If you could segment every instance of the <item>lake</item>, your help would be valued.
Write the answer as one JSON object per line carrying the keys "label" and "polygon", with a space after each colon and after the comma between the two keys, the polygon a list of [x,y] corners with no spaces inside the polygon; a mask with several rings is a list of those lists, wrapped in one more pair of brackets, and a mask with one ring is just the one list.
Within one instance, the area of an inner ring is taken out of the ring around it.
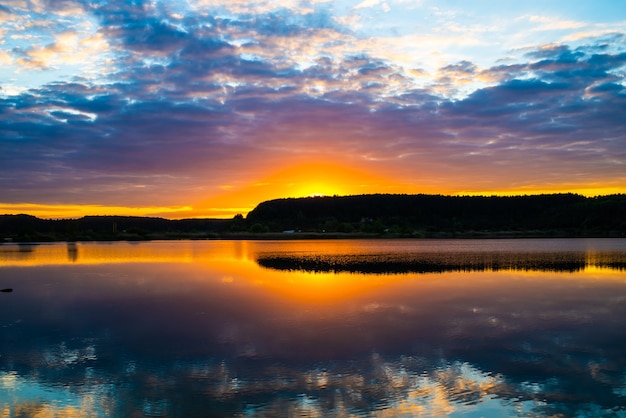
{"label": "lake", "polygon": [[0,294],[0,415],[4,417],[201,417],[218,416],[529,417],[626,417],[626,239],[496,239],[482,240],[169,241],[0,245],[0,289],[13,289]]}

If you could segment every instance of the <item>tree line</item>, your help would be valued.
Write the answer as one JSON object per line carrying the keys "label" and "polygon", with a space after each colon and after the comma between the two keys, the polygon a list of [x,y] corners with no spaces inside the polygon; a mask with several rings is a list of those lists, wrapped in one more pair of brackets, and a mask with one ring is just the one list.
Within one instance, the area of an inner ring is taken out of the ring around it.
{"label": "tree line", "polygon": [[425,237],[482,236],[603,236],[626,237],[626,194],[590,197],[569,193],[519,196],[465,196],[382,194],[278,199],[262,202],[246,216],[238,215],[231,219],[191,219],[173,220],[151,217],[107,216],[89,216],[77,219],[47,220],[28,215],[0,215],[0,240],[20,242],[74,240],[193,239],[262,237],[291,232],[312,237],[344,236],[349,235]]}
{"label": "tree line", "polygon": [[626,232],[626,195],[622,194],[596,197],[589,197],[569,193],[517,196],[464,196],[384,194],[280,199],[263,202],[247,215],[246,220],[250,226],[259,225],[271,231],[290,230],[340,232],[388,233],[404,235],[424,235],[481,232],[532,232],[572,236],[592,235],[605,236],[624,236]]}
{"label": "tree line", "polygon": [[44,241],[78,241],[101,240],[143,240],[150,239],[215,238],[231,224],[233,220],[215,219],[193,219],[171,220],[155,217],[117,216],[88,216],[77,219],[56,219],[52,220],[42,219],[29,215],[0,215],[0,239],[7,241],[23,242]]}

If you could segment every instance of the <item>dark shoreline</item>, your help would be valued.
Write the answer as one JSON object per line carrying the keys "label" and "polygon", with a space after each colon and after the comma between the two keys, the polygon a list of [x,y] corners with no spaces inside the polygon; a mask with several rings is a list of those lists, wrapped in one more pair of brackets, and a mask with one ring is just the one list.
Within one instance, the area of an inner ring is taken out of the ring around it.
{"label": "dark shoreline", "polygon": [[245,217],[239,214],[230,219],[184,219],[174,220],[152,217],[118,216],[87,216],[77,219],[42,219],[29,215],[0,215],[0,242],[124,241],[199,239],[339,239],[416,238],[539,238],[626,237],[626,194],[613,195],[590,198],[573,194],[532,195],[528,196],[487,196],[397,195],[365,195],[278,199],[261,203]]}
{"label": "dark shoreline", "polygon": [[548,239],[563,238],[568,239],[591,238],[626,238],[626,235],[618,231],[601,234],[572,234],[564,231],[460,231],[458,232],[431,232],[420,234],[400,234],[386,233],[380,234],[368,233],[302,232],[277,232],[255,233],[243,232],[207,234],[198,233],[188,234],[175,233],[171,234],[149,234],[145,235],[131,234],[121,234],[114,236],[104,236],[96,238],[91,237],[57,238],[47,236],[42,239],[27,240],[1,239],[0,244],[40,244],[60,242],[125,242],[171,241],[192,240],[281,240],[285,241],[294,240],[350,240],[367,239],[371,240],[388,239],[400,240],[415,239],[532,239]]}

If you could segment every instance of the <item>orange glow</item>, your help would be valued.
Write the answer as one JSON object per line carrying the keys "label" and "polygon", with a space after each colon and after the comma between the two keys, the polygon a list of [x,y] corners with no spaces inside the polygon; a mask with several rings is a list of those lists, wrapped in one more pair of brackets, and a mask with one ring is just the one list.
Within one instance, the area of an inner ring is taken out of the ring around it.
{"label": "orange glow", "polygon": [[219,194],[193,204],[193,216],[213,216],[220,208],[225,206],[236,209],[231,212],[222,211],[219,217],[231,217],[238,213],[245,214],[264,201],[279,198],[365,194],[372,193],[405,193],[416,192],[412,190],[407,190],[407,186],[390,179],[364,170],[330,162],[310,162],[299,164],[294,164],[270,173],[263,177],[239,188],[229,185],[221,185]]}
{"label": "orange glow", "polygon": [[[304,272],[278,271],[260,267],[255,260],[255,254],[258,250],[254,242],[244,241],[209,241],[201,243],[185,242],[156,241],[148,243],[138,243],[118,242],[113,245],[100,243],[60,243],[33,245],[5,245],[0,252],[0,267],[24,267],[73,264],[85,265],[121,263],[151,263],[155,266],[144,265],[146,269],[152,268],[163,269],[163,263],[178,264],[186,264],[190,270],[199,273],[188,275],[208,280],[207,271],[217,272],[215,279],[226,285],[243,286],[252,289],[264,289],[288,300],[313,303],[345,300],[407,278],[401,275],[389,276],[371,276],[355,274],[312,273]],[[326,251],[342,250],[341,246],[330,243]]]}
{"label": "orange glow", "polygon": [[27,214],[46,219],[75,218],[91,215],[154,216],[172,219],[193,218],[231,218],[237,214],[246,214],[263,201],[280,198],[290,198],[317,196],[351,195],[385,193],[412,194],[420,193],[465,196],[506,196],[563,193],[574,193],[589,197],[622,193],[626,193],[626,188],[614,182],[592,183],[533,184],[508,188],[489,187],[485,188],[472,188],[454,187],[454,182],[446,182],[439,173],[422,172],[414,178],[400,178],[400,173],[394,173],[392,168],[380,166],[375,162],[357,164],[347,158],[345,162],[324,159],[285,164],[270,170],[259,168],[260,174],[231,184],[225,182],[209,185],[202,196],[172,196],[172,205],[165,207],[143,207],[92,205],[72,205],[18,204],[0,203],[0,214]]}
{"label": "orange glow", "polygon": [[372,193],[391,187],[397,186],[394,182],[361,170],[330,163],[307,163],[288,167],[270,176],[259,184],[266,184],[284,190],[283,197],[294,197],[325,196],[355,194]]}
{"label": "orange glow", "polygon": [[286,272],[267,271],[266,279],[255,280],[258,285],[287,300],[299,302],[314,303],[331,303],[353,299],[363,295],[371,294],[377,290],[405,280],[409,280],[409,276],[399,275],[370,275],[347,273],[317,273],[285,271]]}
{"label": "orange glow", "polygon": [[[351,300],[376,293],[391,286],[409,286],[418,279],[423,292],[446,284],[434,279],[442,276],[438,273],[426,274],[391,274],[383,275],[352,273],[317,273],[298,271],[282,271],[260,267],[255,260],[261,252],[283,251],[285,244],[292,253],[339,254],[364,253],[357,243],[347,240],[317,242],[312,248],[310,241],[265,241],[261,243],[254,241],[158,241],[142,243],[119,242],[112,245],[107,243],[62,243],[31,245],[5,245],[0,248],[0,267],[24,267],[74,264],[78,265],[128,263],[141,264],[141,270],[157,269],[161,271],[175,265],[185,265],[186,279],[218,283],[223,286],[237,286],[239,290],[254,292],[263,291],[277,296],[286,301],[301,303],[325,304]],[[496,273],[484,272],[479,275],[473,275],[473,286],[480,280],[488,281],[507,276],[513,281],[540,279],[543,283],[551,277],[562,281],[561,276],[532,271],[500,271]],[[584,270],[585,276],[572,275],[568,280],[595,280],[624,282],[623,271],[589,264]],[[179,276],[173,273],[171,283],[179,283]],[[593,262],[597,256],[590,254],[589,262]],[[465,272],[450,273],[467,277]],[[372,304],[371,309],[379,308]]]}
{"label": "orange glow", "polygon": [[45,219],[67,219],[93,215],[120,216],[159,216],[177,218],[182,218],[187,216],[184,214],[189,212],[193,209],[189,206],[173,207],[136,207],[116,206],[94,205],[62,205],[24,204],[8,204],[0,202],[0,214],[26,214],[35,216]]}

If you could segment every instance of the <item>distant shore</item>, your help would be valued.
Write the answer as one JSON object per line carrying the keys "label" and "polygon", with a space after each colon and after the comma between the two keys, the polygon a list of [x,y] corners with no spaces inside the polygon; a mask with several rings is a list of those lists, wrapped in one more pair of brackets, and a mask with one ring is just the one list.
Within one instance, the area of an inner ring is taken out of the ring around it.
{"label": "distant shore", "polygon": [[572,234],[565,231],[478,231],[434,232],[407,234],[387,233],[350,233],[328,232],[270,232],[260,233],[238,232],[214,234],[149,234],[145,235],[133,234],[122,234],[97,238],[83,237],[77,237],[67,238],[46,236],[41,239],[14,240],[13,238],[0,238],[0,244],[33,244],[59,242],[109,242],[126,241],[130,242],[153,241],[206,240],[281,240],[285,241],[292,240],[333,240],[366,239],[374,240],[383,239],[500,239],[575,238],[626,238],[625,234],[618,232],[611,234],[594,234],[588,235]]}
{"label": "distant shore", "polygon": [[562,194],[519,196],[452,196],[430,195],[391,195],[385,194],[279,199],[262,202],[245,217],[240,214],[230,219],[187,219],[173,220],[151,217],[117,216],[88,216],[77,219],[42,219],[29,215],[0,215],[0,242],[126,241],[198,239],[253,239],[258,240],[420,238],[533,238],[626,237],[626,194],[600,196],[592,198],[568,193]]}

